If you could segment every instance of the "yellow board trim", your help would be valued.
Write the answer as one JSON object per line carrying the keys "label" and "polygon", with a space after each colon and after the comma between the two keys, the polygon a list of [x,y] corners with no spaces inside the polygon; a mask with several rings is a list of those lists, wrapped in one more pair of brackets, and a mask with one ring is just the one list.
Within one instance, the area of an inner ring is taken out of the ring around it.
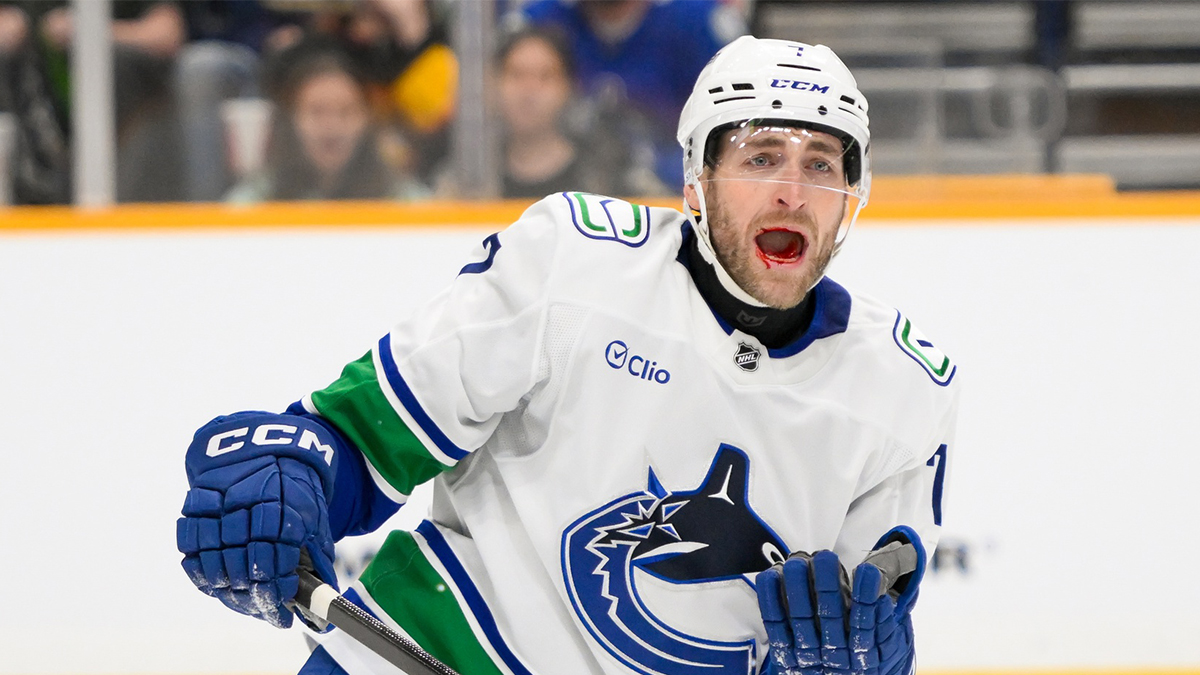
{"label": "yellow board trim", "polygon": [[398,203],[373,202],[284,202],[245,206],[214,204],[136,204],[89,210],[70,207],[15,207],[0,212],[0,231],[177,231],[187,229],[262,229],[315,227],[334,228],[345,226],[393,228],[404,227],[480,226],[514,222],[531,203],[527,201],[465,202],[426,202]]}
{"label": "yellow board trim", "polygon": [[1041,176],[1037,175],[999,176],[937,176],[881,177],[873,182],[870,202],[862,214],[865,223],[887,220],[1090,218],[1183,217],[1200,215],[1200,191],[1118,192],[1110,177],[1098,175]]}
{"label": "yellow board trim", "polygon": [[[496,201],[356,202],[296,202],[241,206],[218,204],[131,204],[96,210],[67,207],[15,207],[0,210],[0,233],[35,233],[89,231],[164,231],[228,229],[326,228],[493,227],[513,222],[532,203],[529,199]],[[871,200],[861,218],[865,226],[937,221],[1051,219],[1134,219],[1200,216],[1200,191],[1156,192],[1117,192],[1111,180],[1105,176],[953,176],[879,177],[873,182]],[[681,207],[680,198],[636,200],[654,206]]]}

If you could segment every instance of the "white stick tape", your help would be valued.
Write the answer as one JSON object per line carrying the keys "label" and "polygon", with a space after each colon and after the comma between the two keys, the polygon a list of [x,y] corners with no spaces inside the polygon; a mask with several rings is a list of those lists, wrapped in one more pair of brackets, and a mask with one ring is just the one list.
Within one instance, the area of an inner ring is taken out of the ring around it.
{"label": "white stick tape", "polygon": [[329,584],[321,584],[312,592],[310,610],[324,621],[328,621],[328,616],[330,605],[339,595],[337,591]]}

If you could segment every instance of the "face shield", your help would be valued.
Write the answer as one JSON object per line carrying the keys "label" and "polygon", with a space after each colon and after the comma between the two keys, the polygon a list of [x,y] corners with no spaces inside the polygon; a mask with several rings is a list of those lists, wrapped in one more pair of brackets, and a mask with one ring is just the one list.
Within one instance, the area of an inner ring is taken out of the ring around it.
{"label": "face shield", "polygon": [[769,213],[783,209],[793,213],[799,211],[824,233],[836,229],[833,252],[839,249],[867,199],[869,192],[869,160],[852,138],[814,126],[791,126],[783,121],[759,121],[751,120],[717,134],[707,143],[704,170],[699,181],[708,200],[715,194],[737,193],[741,207]]}

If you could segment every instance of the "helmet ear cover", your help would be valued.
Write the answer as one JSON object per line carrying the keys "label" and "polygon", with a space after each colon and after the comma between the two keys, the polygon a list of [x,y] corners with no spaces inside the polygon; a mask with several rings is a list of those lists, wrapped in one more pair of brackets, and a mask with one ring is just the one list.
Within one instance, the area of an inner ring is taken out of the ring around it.
{"label": "helmet ear cover", "polygon": [[843,145],[843,161],[848,186],[856,185],[861,177],[861,156],[865,151],[858,148],[857,140],[851,135],[832,127],[816,123],[799,121],[792,119],[774,118],[770,119],[757,119],[728,123],[715,127],[707,136],[703,150],[703,164],[706,169],[713,170],[720,161],[721,147],[719,140],[724,133],[748,126],[783,127],[806,129],[828,134],[840,140]]}

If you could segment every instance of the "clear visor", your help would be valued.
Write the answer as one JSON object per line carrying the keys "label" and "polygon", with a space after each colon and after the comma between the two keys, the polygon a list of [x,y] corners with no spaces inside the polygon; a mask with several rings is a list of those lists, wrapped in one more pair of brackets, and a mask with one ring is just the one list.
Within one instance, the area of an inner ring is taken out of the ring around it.
{"label": "clear visor", "polygon": [[801,127],[762,125],[748,122],[714,140],[715,164],[703,173],[700,181],[708,195],[736,191],[741,195],[737,202],[768,210],[778,208],[802,212],[823,229],[836,222],[838,228],[836,244],[841,245],[867,198],[867,187],[862,162],[855,148],[846,148],[839,137],[824,132]]}

